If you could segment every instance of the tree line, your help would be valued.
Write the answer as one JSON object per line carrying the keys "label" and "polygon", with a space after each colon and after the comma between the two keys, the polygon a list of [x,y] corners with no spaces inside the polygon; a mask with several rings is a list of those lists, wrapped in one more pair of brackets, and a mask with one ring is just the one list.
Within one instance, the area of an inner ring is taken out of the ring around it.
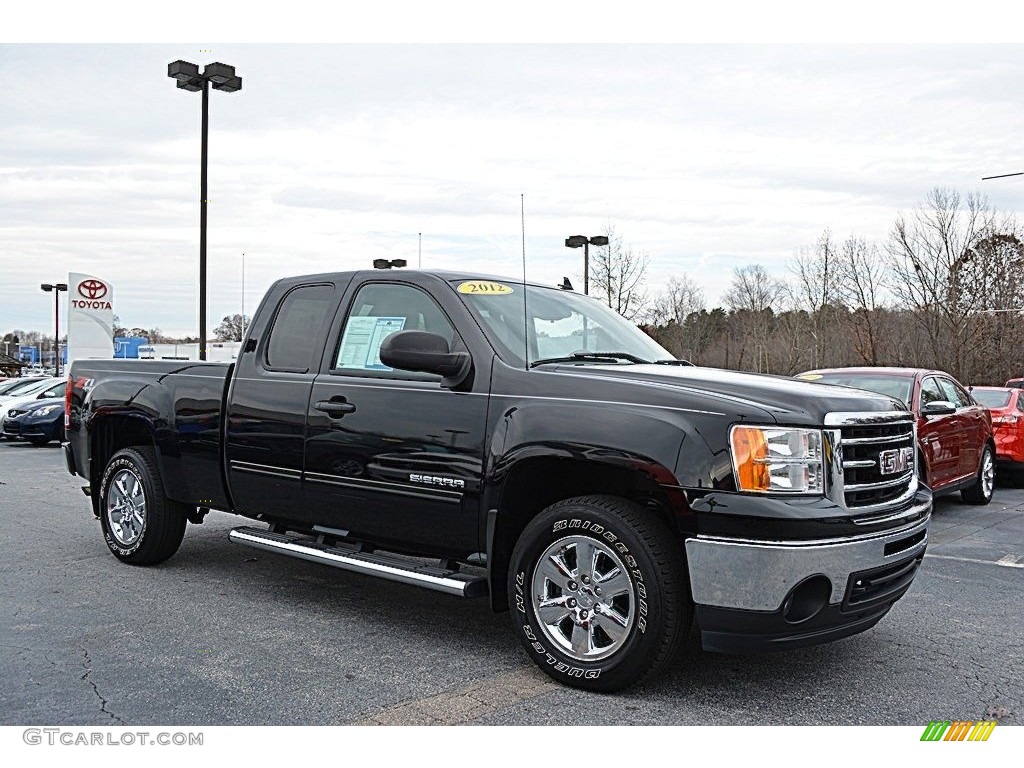
{"label": "tree line", "polygon": [[[897,215],[886,238],[878,242],[854,234],[841,239],[826,229],[813,245],[800,248],[789,262],[787,278],[774,277],[759,263],[735,268],[721,306],[709,307],[701,287],[686,273],[669,278],[660,292],[648,298],[645,287],[647,258],[633,259],[641,276],[627,292],[635,297],[625,313],[674,355],[700,365],[785,375],[815,368],[850,366],[904,366],[943,369],[967,384],[1001,384],[1009,378],[1024,375],[1024,322],[1024,243],[1014,216],[996,211],[984,197],[936,187],[912,212]],[[599,263],[591,285],[606,286],[622,271],[620,266],[605,270]],[[616,310],[617,291],[591,291]],[[625,257],[626,250],[609,246],[606,259],[613,263]]]}

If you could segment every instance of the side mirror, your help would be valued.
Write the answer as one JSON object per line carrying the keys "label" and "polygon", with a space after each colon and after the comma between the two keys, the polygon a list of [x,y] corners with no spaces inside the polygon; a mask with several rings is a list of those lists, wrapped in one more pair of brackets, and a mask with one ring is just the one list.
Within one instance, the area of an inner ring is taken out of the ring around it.
{"label": "side mirror", "polygon": [[948,401],[933,401],[922,405],[921,410],[921,415],[925,417],[951,415],[956,413],[957,409],[953,403]]}
{"label": "side mirror", "polygon": [[453,388],[464,382],[471,368],[471,358],[467,352],[452,352],[446,339],[438,334],[422,331],[399,331],[386,337],[381,345],[379,354],[381,362],[392,368],[404,370],[435,374],[443,376],[442,387]]}

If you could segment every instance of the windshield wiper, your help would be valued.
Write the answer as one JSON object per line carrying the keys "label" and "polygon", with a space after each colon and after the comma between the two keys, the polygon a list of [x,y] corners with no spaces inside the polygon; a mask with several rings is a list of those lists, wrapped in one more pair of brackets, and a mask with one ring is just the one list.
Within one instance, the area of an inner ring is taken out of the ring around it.
{"label": "windshield wiper", "polygon": [[693,367],[695,365],[687,360],[675,359],[654,360],[654,364],[662,365],[685,366],[689,366]]}
{"label": "windshield wiper", "polygon": [[540,359],[530,363],[530,368],[549,363],[588,362],[613,363],[619,360],[625,360],[631,363],[640,364],[646,364],[650,362],[629,353],[611,351],[613,352],[578,352],[566,356]]}

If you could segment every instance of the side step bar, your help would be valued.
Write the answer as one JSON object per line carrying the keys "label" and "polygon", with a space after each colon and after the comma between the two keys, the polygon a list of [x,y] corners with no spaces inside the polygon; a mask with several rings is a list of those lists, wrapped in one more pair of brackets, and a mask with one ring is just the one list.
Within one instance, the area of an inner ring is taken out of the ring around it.
{"label": "side step bar", "polygon": [[230,531],[229,538],[233,542],[376,577],[422,587],[465,598],[484,597],[488,591],[486,578],[417,563],[395,555],[361,552],[354,548],[341,545],[328,546],[302,535],[291,533],[278,533],[263,529],[240,527]]}

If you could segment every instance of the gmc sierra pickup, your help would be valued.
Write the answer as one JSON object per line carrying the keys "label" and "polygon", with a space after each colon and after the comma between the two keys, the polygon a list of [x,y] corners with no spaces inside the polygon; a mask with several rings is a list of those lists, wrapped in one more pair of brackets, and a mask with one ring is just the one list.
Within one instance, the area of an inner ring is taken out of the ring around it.
{"label": "gmc sierra pickup", "polygon": [[199,523],[211,508],[261,522],[231,530],[230,538],[240,544],[465,597],[487,597],[496,611],[507,610],[528,655],[552,677],[571,686],[606,691],[622,689],[664,669],[696,619],[705,650],[731,652],[786,649],[845,637],[873,627],[908,589],[925,553],[932,494],[916,477],[915,417],[896,399],[845,388],[689,366],[596,300],[567,290],[466,274],[370,270],[278,280],[263,299],[234,364],[158,361],[74,361],[69,376],[65,454],[69,471],[83,477],[107,545],[117,559],[137,566],[159,563],[178,550],[187,522]]}

